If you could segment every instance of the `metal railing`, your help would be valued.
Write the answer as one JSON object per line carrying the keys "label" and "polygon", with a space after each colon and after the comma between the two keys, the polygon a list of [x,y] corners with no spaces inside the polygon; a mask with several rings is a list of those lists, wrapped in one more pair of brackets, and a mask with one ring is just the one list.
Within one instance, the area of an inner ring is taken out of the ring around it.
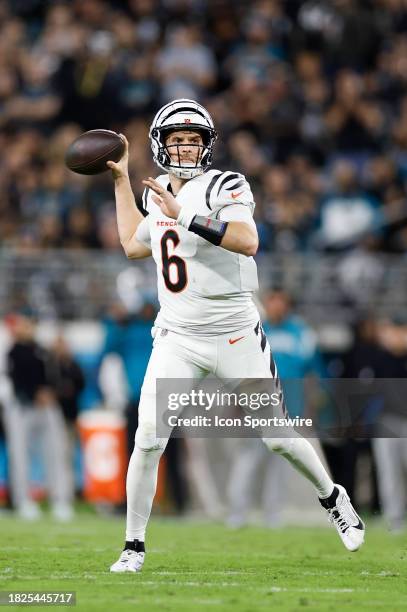
{"label": "metal railing", "polygon": [[[60,250],[34,251],[17,251],[3,249],[0,253],[0,316],[27,305],[40,317],[59,319],[92,319],[101,317],[112,302],[120,296],[124,300],[137,296],[138,300],[153,299],[156,294],[156,269],[153,260],[128,261],[120,252],[112,254],[97,250],[87,251]],[[407,319],[407,257],[371,254],[360,251],[354,251],[345,255],[300,254],[280,255],[263,253],[257,256],[260,284],[263,289],[272,286],[282,286],[292,293],[298,312],[306,317],[309,322],[317,326],[322,323],[348,322],[362,312]]]}

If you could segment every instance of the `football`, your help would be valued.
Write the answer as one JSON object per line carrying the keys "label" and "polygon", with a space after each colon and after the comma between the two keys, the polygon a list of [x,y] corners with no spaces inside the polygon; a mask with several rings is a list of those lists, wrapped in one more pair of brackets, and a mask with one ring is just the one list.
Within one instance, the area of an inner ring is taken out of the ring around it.
{"label": "football", "polygon": [[106,162],[110,160],[115,162],[119,161],[125,150],[125,144],[121,137],[115,132],[103,129],[95,129],[84,133],[77,138],[68,148],[65,156],[65,162],[68,168],[73,171],[80,174],[89,175],[99,174],[108,170]]}

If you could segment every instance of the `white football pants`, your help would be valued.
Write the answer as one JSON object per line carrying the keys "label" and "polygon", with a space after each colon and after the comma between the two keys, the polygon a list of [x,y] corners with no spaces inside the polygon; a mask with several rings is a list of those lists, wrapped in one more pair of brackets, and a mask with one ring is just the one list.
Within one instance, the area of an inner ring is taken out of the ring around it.
{"label": "white football pants", "polygon": [[[236,333],[205,337],[190,336],[154,327],[154,342],[142,389],[139,407],[139,424],[135,439],[135,447],[129,463],[127,478],[127,516],[126,541],[136,540],[144,541],[146,528],[149,517],[156,488],[159,459],[166,446],[168,438],[157,438],[156,433],[156,378],[189,378],[200,379],[211,373],[220,379],[275,378],[277,374],[270,348],[260,324],[255,327],[245,328]],[[314,484],[319,497],[327,497],[332,493],[334,485],[312,446],[307,440],[301,437],[293,430],[293,437],[262,438],[267,447],[288,459],[292,465]]]}

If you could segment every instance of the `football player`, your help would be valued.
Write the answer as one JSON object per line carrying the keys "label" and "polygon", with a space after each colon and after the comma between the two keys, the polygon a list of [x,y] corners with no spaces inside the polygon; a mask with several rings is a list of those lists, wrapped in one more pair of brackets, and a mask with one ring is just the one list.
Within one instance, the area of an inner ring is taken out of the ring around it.
{"label": "football player", "polygon": [[[179,99],[166,104],[156,114],[149,133],[155,163],[165,172],[156,178],[149,177],[143,181],[145,188],[141,202],[136,206],[128,174],[128,142],[124,155],[118,163],[108,162],[114,178],[118,229],[121,243],[128,258],[137,259],[152,255],[157,265],[160,310],[153,329],[153,348],[142,388],[139,410],[139,424],[135,438],[135,447],[129,463],[127,478],[127,518],[125,544],[119,559],[110,568],[112,572],[139,572],[143,566],[145,554],[145,534],[155,492],[159,460],[168,440],[157,437],[155,417],[156,378],[202,378],[211,373],[222,379],[277,378],[276,368],[251,294],[258,288],[256,265],[253,258],[258,248],[258,236],[253,218],[254,202],[250,187],[242,173],[211,169],[213,149],[217,134],[208,111],[194,100]],[[333,483],[310,443],[305,438],[293,437],[262,438],[267,447],[283,456],[312,483],[320,500],[348,550],[357,550],[364,541],[364,525],[354,509],[344,488]]]}

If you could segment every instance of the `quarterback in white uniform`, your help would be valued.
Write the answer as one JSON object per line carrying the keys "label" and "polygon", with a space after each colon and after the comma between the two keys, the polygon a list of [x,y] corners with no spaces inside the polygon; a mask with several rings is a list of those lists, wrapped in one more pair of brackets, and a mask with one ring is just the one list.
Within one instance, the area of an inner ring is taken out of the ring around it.
{"label": "quarterback in white uniform", "polygon": [[[202,378],[211,373],[222,379],[277,378],[276,368],[251,295],[257,288],[257,270],[253,257],[257,251],[258,239],[253,214],[255,205],[249,184],[240,173],[210,169],[214,144],[217,136],[211,117],[206,109],[193,100],[181,99],[170,102],[158,111],[149,130],[154,161],[165,173],[154,179],[150,177],[143,181],[145,188],[141,201],[136,205],[128,174],[128,143],[123,157],[118,163],[108,162],[114,178],[118,229],[121,243],[128,258],[135,259],[152,256],[157,264],[158,292],[161,307],[153,329],[154,342],[142,389],[139,410],[139,424],[127,476],[127,516],[125,546],[119,558],[110,568],[112,572],[136,572],[141,570],[145,556],[145,534],[155,492],[159,459],[169,439],[156,436],[156,378]],[[293,438],[262,438],[268,448],[282,455],[313,484],[322,504],[348,550],[358,550],[364,541],[364,525],[355,511],[344,488],[333,483],[310,443],[293,432]],[[282,399],[280,407],[283,416],[284,404]]]}

